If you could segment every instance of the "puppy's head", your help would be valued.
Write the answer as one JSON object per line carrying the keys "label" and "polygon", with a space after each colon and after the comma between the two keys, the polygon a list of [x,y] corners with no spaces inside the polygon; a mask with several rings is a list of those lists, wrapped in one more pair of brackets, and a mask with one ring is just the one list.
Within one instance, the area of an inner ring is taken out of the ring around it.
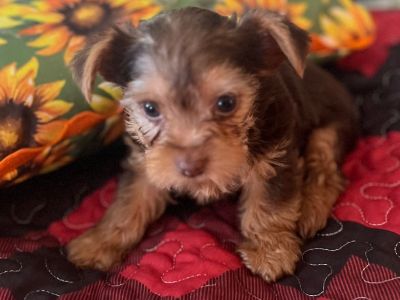
{"label": "puppy's head", "polygon": [[136,28],[113,28],[93,39],[75,59],[73,65],[74,75],[89,101],[92,85],[97,71],[107,80],[122,86],[125,92],[122,103],[125,109],[127,130],[145,149],[145,169],[150,180],[157,186],[190,193],[201,199],[209,199],[234,190],[239,186],[249,167],[248,135],[255,125],[255,101],[274,101],[270,99],[260,99],[259,91],[265,77],[272,76],[284,61],[288,61],[299,75],[303,73],[308,44],[307,35],[280,15],[270,12],[250,11],[237,22],[235,18],[227,18],[204,9],[188,8],[161,14],[149,21],[143,22]]}

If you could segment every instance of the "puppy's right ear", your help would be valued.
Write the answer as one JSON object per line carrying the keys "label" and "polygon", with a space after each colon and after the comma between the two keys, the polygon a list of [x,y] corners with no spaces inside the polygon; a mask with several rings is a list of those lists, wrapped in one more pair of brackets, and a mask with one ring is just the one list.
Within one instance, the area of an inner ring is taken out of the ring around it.
{"label": "puppy's right ear", "polygon": [[301,78],[303,76],[306,63],[306,59],[308,52],[310,39],[307,33],[288,20],[287,18],[279,13],[257,9],[253,9],[248,11],[241,19],[239,24],[239,28],[249,35],[256,35],[259,43],[257,47],[265,52],[263,55],[264,59],[262,62],[268,69],[275,69],[286,59]]}
{"label": "puppy's right ear", "polygon": [[114,27],[106,31],[99,33],[86,42],[85,46],[74,58],[70,66],[75,80],[80,87],[87,101],[91,101],[92,89],[97,73],[99,73],[106,80],[114,83],[120,86],[124,86],[129,82],[130,78],[129,62],[127,60],[131,48],[133,48],[136,39],[132,31],[127,28]]}

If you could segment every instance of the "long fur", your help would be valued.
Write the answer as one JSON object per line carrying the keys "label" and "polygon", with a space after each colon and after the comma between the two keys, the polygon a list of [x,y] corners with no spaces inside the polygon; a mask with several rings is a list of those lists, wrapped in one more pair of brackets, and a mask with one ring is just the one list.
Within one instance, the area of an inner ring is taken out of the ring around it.
{"label": "long fur", "polygon": [[[68,244],[68,258],[79,266],[106,270],[123,258],[124,253],[140,241],[148,225],[159,217],[171,201],[170,192],[190,195],[200,204],[205,204],[241,190],[239,217],[244,240],[237,250],[248,268],[268,281],[274,281],[284,275],[293,273],[300,254],[301,243],[325,226],[332,206],[345,184],[339,167],[346,152],[350,149],[357,133],[357,113],[351,98],[344,88],[325,72],[306,61],[309,40],[307,34],[279,14],[257,10],[250,11],[240,19],[223,17],[213,12],[197,8],[187,8],[163,13],[135,28],[109,30],[90,43],[75,59],[72,71],[89,99],[96,72],[124,88],[125,92],[122,104],[125,109],[126,127],[132,151],[126,162],[126,173],[121,181],[117,198],[99,224]],[[236,100],[236,108],[230,114],[220,114],[215,107],[220,95],[229,95]],[[145,114],[142,106],[145,101],[156,103],[161,117],[153,119]],[[191,177],[182,171],[181,160],[188,166],[200,165],[202,171]]]}

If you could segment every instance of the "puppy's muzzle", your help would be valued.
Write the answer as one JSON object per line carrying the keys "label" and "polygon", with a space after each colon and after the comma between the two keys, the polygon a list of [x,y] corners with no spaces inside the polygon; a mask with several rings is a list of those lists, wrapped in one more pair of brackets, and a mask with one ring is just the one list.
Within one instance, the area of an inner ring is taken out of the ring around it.
{"label": "puppy's muzzle", "polygon": [[206,168],[208,161],[209,160],[199,152],[195,150],[191,149],[186,149],[177,154],[175,159],[175,163],[178,170],[183,176],[193,178],[203,174]]}

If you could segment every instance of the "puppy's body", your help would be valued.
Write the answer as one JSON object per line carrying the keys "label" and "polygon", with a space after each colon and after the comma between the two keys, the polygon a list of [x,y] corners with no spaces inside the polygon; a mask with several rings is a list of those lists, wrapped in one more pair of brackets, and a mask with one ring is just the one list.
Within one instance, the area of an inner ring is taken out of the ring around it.
{"label": "puppy's body", "polygon": [[133,150],[127,161],[127,170],[121,182],[117,199],[97,226],[69,244],[69,258],[78,265],[107,269],[121,259],[126,251],[140,240],[149,224],[160,216],[171,199],[170,191],[191,195],[201,204],[217,200],[227,194],[241,190],[240,208],[241,228],[244,239],[239,251],[246,265],[267,280],[275,280],[284,274],[292,273],[299,256],[302,239],[312,236],[325,225],[333,204],[343,187],[343,181],[339,167],[344,155],[352,145],[356,134],[356,111],[348,94],[333,78],[312,64],[305,67],[305,59],[308,47],[308,36],[280,15],[268,12],[250,11],[239,22],[202,9],[188,8],[163,14],[128,31],[112,30],[95,40],[76,58],[74,67],[76,76],[85,94],[89,98],[94,75],[98,71],[108,80],[125,87],[124,105],[126,110],[127,130]]}

